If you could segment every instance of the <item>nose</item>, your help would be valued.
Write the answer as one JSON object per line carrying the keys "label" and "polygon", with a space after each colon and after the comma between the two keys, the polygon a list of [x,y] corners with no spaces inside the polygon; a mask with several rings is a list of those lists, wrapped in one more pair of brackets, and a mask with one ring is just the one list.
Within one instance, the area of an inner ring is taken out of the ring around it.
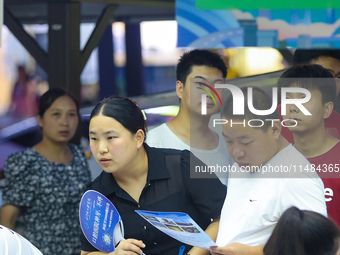
{"label": "nose", "polygon": [[99,146],[99,148],[98,152],[102,155],[108,153],[108,148],[104,142],[101,142]]}
{"label": "nose", "polygon": [[291,112],[292,114],[292,112],[296,112],[294,113],[299,112],[299,108],[294,104],[290,104],[288,105],[287,106],[287,107],[290,113]]}
{"label": "nose", "polygon": [[61,117],[61,124],[67,126],[69,123],[68,117],[65,115]]}
{"label": "nose", "polygon": [[241,158],[245,156],[245,153],[243,149],[241,148],[239,147],[241,146],[234,145],[234,147],[232,151],[234,158]]}

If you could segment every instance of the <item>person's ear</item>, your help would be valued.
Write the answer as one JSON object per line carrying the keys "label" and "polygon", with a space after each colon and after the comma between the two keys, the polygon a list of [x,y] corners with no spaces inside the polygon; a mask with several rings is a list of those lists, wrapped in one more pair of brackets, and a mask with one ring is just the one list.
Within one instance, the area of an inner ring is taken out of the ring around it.
{"label": "person's ear", "polygon": [[182,99],[184,89],[184,85],[181,81],[177,80],[176,85],[176,93],[179,98]]}
{"label": "person's ear", "polygon": [[280,137],[282,128],[281,123],[279,119],[275,120],[272,120],[271,123],[270,127],[268,128],[268,132],[271,132],[273,136],[276,139],[274,140],[278,140]]}
{"label": "person's ear", "polygon": [[324,104],[324,113],[323,118],[326,119],[330,116],[333,110],[334,106],[333,102],[328,102]]}
{"label": "person's ear", "polygon": [[36,116],[39,127],[42,128],[43,126],[43,119],[39,114]]}
{"label": "person's ear", "polygon": [[139,129],[134,136],[135,136],[136,144],[138,150],[143,144],[145,139],[145,134],[143,130],[141,129]]}

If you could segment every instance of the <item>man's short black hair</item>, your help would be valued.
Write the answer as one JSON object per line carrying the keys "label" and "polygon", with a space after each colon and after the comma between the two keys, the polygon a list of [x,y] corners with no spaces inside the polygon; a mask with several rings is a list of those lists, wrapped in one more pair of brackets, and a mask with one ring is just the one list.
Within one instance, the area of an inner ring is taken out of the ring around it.
{"label": "man's short black hair", "polygon": [[278,81],[278,88],[280,92],[282,87],[287,87],[294,86],[304,88],[310,91],[317,90],[321,92],[322,98],[322,104],[329,102],[334,102],[336,95],[336,83],[334,78],[330,72],[326,69],[319,65],[304,65],[300,66],[296,66],[288,68],[281,76]]}
{"label": "man's short black hair", "polygon": [[227,68],[225,63],[219,54],[213,52],[209,50],[204,50],[196,49],[191,51],[190,51],[183,54],[180,59],[177,66],[176,71],[177,80],[182,82],[185,86],[186,77],[191,73],[193,66],[206,66],[210,67],[215,68],[221,71],[224,78],[226,78],[227,74]]}
{"label": "man's short black hair", "polygon": [[263,121],[264,125],[260,129],[265,133],[272,124],[272,121],[266,121],[266,119],[280,119],[279,114],[277,108],[272,114],[268,115],[257,115],[251,112],[248,106],[248,88],[252,88],[253,107],[258,110],[269,110],[272,106],[272,98],[266,92],[261,89],[257,87],[245,87],[241,88],[243,93],[244,97],[244,115],[233,115],[233,102],[235,100],[231,94],[223,103],[222,110],[221,108],[220,114],[222,118],[237,120],[243,119],[247,121],[246,122],[252,119],[259,119]]}
{"label": "man's short black hair", "polygon": [[309,64],[314,60],[316,60],[321,57],[331,57],[340,61],[340,50],[310,50],[302,49],[298,49],[294,52],[293,59],[293,66],[301,65],[305,64]]}

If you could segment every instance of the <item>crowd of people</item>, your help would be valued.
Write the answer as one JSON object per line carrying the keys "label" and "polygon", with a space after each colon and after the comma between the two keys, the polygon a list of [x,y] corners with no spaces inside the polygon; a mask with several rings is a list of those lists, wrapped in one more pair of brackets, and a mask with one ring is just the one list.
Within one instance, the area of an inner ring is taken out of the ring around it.
{"label": "crowd of people", "polygon": [[[59,254],[74,255],[106,254],[93,246],[80,229],[78,208],[82,194],[88,190],[98,191],[110,200],[117,209],[124,224],[124,240],[120,241],[111,255],[138,254],[178,254],[184,245],[184,254],[243,255],[340,255],[340,212],[338,208],[340,192],[339,170],[340,166],[340,116],[336,108],[339,102],[340,53],[333,50],[295,50],[293,66],[284,71],[277,83],[278,91],[285,91],[285,102],[307,101],[302,104],[295,103],[274,105],[275,110],[265,115],[258,113],[273,108],[272,98],[262,89],[254,87],[241,88],[244,99],[241,105],[237,101],[242,98],[233,94],[223,100],[224,90],[214,86],[225,83],[227,68],[219,54],[206,50],[193,50],[183,54],[177,66],[176,92],[179,98],[180,110],[175,118],[148,132],[143,112],[134,102],[127,98],[112,96],[98,103],[90,115],[89,135],[90,145],[93,156],[103,171],[92,183],[89,168],[82,147],[69,143],[75,133],[79,122],[79,104],[71,94],[59,88],[50,89],[40,99],[37,118],[43,134],[43,140],[33,147],[12,155],[7,159],[4,169],[6,185],[3,191],[3,206],[1,210],[0,224],[13,230],[17,221],[24,222],[24,236],[45,255]],[[163,233],[140,217],[134,210],[177,212],[187,213],[218,244],[207,250],[184,244]],[[234,170],[227,173],[201,172],[199,178],[193,178],[194,166],[210,166],[214,165],[227,166]],[[223,123],[221,132],[209,128],[209,119],[218,112]],[[245,108],[242,114],[235,114],[235,105]],[[277,166],[288,171],[266,171]]]}

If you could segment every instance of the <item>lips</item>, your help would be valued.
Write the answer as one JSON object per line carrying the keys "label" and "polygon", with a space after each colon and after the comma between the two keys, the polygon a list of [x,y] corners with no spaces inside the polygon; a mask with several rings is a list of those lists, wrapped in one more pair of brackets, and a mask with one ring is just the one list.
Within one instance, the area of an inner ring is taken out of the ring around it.
{"label": "lips", "polygon": [[249,165],[249,163],[245,163],[237,162],[237,163],[241,169],[242,166],[244,168]]}
{"label": "lips", "polygon": [[100,161],[101,164],[105,165],[109,164],[112,160],[111,159],[101,158]]}
{"label": "lips", "polygon": [[301,119],[295,118],[290,118],[285,121],[288,122],[293,125],[294,125],[301,121]]}
{"label": "lips", "polygon": [[62,136],[68,136],[69,135],[69,131],[65,130],[61,131],[59,131],[59,134]]}

